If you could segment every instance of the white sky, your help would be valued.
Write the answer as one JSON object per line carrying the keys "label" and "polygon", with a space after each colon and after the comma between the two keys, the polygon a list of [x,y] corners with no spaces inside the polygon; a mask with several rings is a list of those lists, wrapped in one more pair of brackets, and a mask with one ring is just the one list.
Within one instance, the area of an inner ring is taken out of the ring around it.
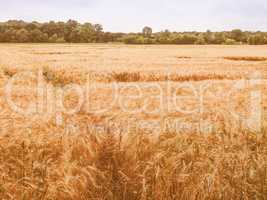
{"label": "white sky", "polygon": [[42,22],[51,20],[58,21],[65,21],[69,19],[73,19],[82,22],[86,22],[99,23],[103,25],[105,31],[122,32],[137,32],[147,25],[152,27],[154,31],[169,29],[173,31],[205,31],[210,28],[212,31],[231,30],[237,28],[254,31],[258,30],[267,31],[267,0],[0,0],[1,11],[0,14],[0,21],[5,21],[11,19],[22,19],[28,21],[38,21]]}

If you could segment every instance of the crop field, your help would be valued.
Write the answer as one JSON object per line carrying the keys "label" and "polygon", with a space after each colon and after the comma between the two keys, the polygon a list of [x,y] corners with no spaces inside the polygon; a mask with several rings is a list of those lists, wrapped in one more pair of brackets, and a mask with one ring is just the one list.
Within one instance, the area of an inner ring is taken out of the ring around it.
{"label": "crop field", "polygon": [[82,44],[0,44],[0,199],[47,200],[134,200],[248,199],[267,200],[267,82],[267,46],[238,46],[190,45],[186,46],[164,45],[83,44]]}

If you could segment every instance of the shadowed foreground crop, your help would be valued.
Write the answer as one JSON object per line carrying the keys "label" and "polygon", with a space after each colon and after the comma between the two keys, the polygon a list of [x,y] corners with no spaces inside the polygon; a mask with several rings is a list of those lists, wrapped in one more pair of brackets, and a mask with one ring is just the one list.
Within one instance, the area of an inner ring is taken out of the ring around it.
{"label": "shadowed foreground crop", "polygon": [[2,199],[266,199],[267,183],[266,169],[267,161],[267,140],[265,134],[259,139],[255,134],[241,133],[234,135],[229,135],[225,133],[207,135],[191,134],[178,135],[169,133],[164,134],[158,140],[153,140],[141,133],[135,133],[122,137],[117,137],[111,133],[107,133],[99,137],[91,133],[87,135],[80,135],[73,137],[57,137],[52,134],[47,135],[44,130],[36,130],[25,138],[20,136],[1,138],[0,161],[1,178],[0,183],[0,194]]}

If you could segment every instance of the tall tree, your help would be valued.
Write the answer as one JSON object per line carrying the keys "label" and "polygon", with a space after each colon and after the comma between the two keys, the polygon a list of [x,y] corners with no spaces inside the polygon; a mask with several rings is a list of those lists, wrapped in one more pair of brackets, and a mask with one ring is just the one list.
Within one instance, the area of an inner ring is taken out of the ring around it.
{"label": "tall tree", "polygon": [[152,28],[151,28],[147,26],[145,26],[142,31],[144,37],[151,37],[152,33],[153,33]]}

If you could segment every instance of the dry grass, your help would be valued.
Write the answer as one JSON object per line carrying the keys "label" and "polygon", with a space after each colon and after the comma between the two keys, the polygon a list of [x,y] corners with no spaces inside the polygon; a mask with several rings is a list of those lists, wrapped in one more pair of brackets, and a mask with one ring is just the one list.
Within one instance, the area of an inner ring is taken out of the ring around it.
{"label": "dry grass", "polygon": [[[54,69],[44,68],[43,71],[43,75],[46,80],[51,83],[55,86],[64,86],[70,84],[85,84],[89,77],[93,81],[106,83],[115,82],[127,83],[132,82],[161,82],[165,81],[184,82],[192,81],[199,82],[197,81],[220,80],[230,80],[245,79],[248,77],[244,76],[235,74],[223,75],[215,73],[189,74],[185,75],[181,74],[170,73],[170,75],[159,72],[149,72],[142,74],[139,72],[110,72],[112,73],[106,72],[101,73],[95,72],[87,72],[79,71],[73,72],[66,70],[58,70]],[[5,70],[5,74],[12,78],[14,73],[8,73],[7,74]]]}
{"label": "dry grass", "polygon": [[265,57],[253,57],[245,56],[241,57],[237,56],[236,57],[230,56],[226,57],[222,57],[227,60],[240,61],[267,61],[267,58]]}
{"label": "dry grass", "polygon": [[178,59],[191,59],[193,57],[187,56],[177,56]]}
{"label": "dry grass", "polygon": [[241,77],[228,75],[228,76],[217,74],[211,74],[213,73],[207,74],[202,74],[198,75],[194,74],[190,75],[170,74],[169,75],[156,73],[147,73],[143,75],[140,74],[140,72],[126,72],[116,73],[116,72],[111,74],[112,79],[111,77],[110,81],[123,82],[148,82],[169,81],[182,82],[195,81],[216,80],[233,80],[245,78],[246,77]]}
{"label": "dry grass", "polygon": [[[168,75],[159,73],[152,72],[144,74],[143,75],[138,72],[113,72],[112,74],[108,74],[107,77],[110,77],[107,81],[124,82],[147,82],[164,81],[168,81],[183,82],[194,81],[215,80],[235,80],[245,78],[247,77],[245,77],[234,75],[227,75],[229,76],[212,73],[202,74],[196,75],[198,74],[186,74],[188,75],[177,74],[173,73]],[[105,79],[102,79],[102,81],[106,81]]]}
{"label": "dry grass", "polygon": [[[148,199],[254,199],[265,199],[267,188],[267,174],[266,170],[267,164],[267,140],[265,136],[259,140],[256,134],[241,133],[234,135],[229,135],[225,133],[205,135],[193,134],[180,135],[168,133],[164,134],[157,140],[153,140],[145,134],[139,133],[133,133],[123,138],[109,132],[105,133],[100,137],[89,132],[85,135],[78,135],[69,139],[50,135],[42,138],[34,133],[26,138],[21,137],[1,139],[0,158],[1,162],[0,167],[1,171],[0,192],[2,199],[101,199],[127,199],[131,200]],[[44,142],[37,143],[40,139]]]}
{"label": "dry grass", "polygon": [[[230,53],[237,55],[235,47],[182,47],[132,46],[103,46],[41,45],[22,45],[14,46],[2,45],[0,80],[0,199],[11,200],[15,199],[70,200],[100,199],[111,200],[176,200],[210,199],[267,199],[267,137],[265,129],[259,134],[247,131],[228,115],[221,118],[216,115],[216,109],[228,110],[223,96],[204,98],[205,110],[202,114],[190,115],[171,110],[169,113],[164,109],[155,114],[140,113],[132,114],[125,112],[116,104],[108,112],[97,115],[91,112],[87,112],[84,104],[79,112],[69,115],[60,110],[47,113],[47,107],[43,108],[45,113],[23,114],[14,112],[6,102],[4,87],[8,80],[18,73],[26,69],[35,72],[38,67],[42,67],[45,86],[50,88],[49,96],[53,99],[44,103],[48,107],[55,107],[53,100],[57,99],[55,93],[58,88],[73,83],[80,84],[83,89],[88,76],[95,85],[100,87],[89,96],[91,104],[103,105],[110,103],[110,82],[117,81],[119,87],[127,86],[128,82],[133,82],[144,88],[144,96],[131,102],[128,106],[142,106],[141,102],[148,102],[150,107],[156,107],[158,103],[153,88],[146,88],[148,82],[163,84],[168,80],[173,81],[175,92],[189,95],[190,91],[176,90],[181,82],[191,83],[198,89],[202,83],[221,81],[208,88],[206,95],[229,92],[232,81],[246,77],[246,73],[262,70],[263,78],[265,74],[265,66],[254,65],[250,66],[246,63],[232,62],[231,66],[217,58]],[[176,132],[171,128],[160,132],[154,127],[148,129],[137,127],[139,120],[161,120],[169,117],[176,119],[180,117],[187,122],[199,122],[201,118],[216,120],[219,128],[210,133],[201,133],[193,128],[185,132]],[[20,75],[16,81],[14,90],[12,97],[22,107],[35,102],[39,98],[36,92],[36,81]],[[257,51],[246,50],[242,45],[239,49],[241,55],[254,53],[262,57],[267,50],[263,47],[255,47]],[[245,91],[241,91],[233,101],[239,110],[243,111]],[[65,104],[72,106],[76,103],[75,95],[66,94]],[[263,106],[266,110],[266,87],[263,86]],[[198,102],[189,100],[185,105],[193,109]],[[118,128],[112,128],[108,122],[120,122]],[[126,97],[135,92],[125,90],[120,94]],[[85,51],[89,57],[85,63],[76,61],[84,58]],[[162,87],[166,101],[171,97],[165,93],[169,88]],[[40,57],[26,52],[44,52]],[[131,128],[127,131],[126,127],[132,117]],[[164,71],[167,66],[170,70],[168,77]],[[59,115],[62,119],[62,123],[56,124]],[[183,57],[177,61],[177,54]],[[52,64],[47,60],[57,60]],[[226,85],[222,80],[229,80]],[[105,129],[95,129],[99,126]],[[21,90],[25,86],[28,90]],[[108,65],[103,68],[103,63]],[[69,124],[74,125],[70,129]],[[207,51],[209,57],[205,56]]]}
{"label": "dry grass", "polygon": [[123,72],[119,73],[113,72],[111,75],[112,79],[116,81],[117,82],[137,82],[141,81],[141,77],[140,72],[133,72],[129,73],[127,72]]}

